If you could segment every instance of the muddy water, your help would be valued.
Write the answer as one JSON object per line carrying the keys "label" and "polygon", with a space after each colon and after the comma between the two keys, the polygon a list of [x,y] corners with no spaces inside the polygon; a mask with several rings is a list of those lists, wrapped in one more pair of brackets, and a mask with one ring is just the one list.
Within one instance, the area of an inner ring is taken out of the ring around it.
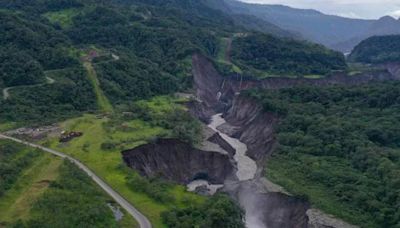
{"label": "muddy water", "polygon": [[222,118],[222,114],[218,114],[213,116],[211,122],[208,126],[215,131],[219,133],[221,137],[231,145],[236,151],[234,158],[237,163],[237,167],[238,169],[236,175],[240,181],[244,181],[254,179],[257,169],[256,162],[246,155],[247,150],[247,146],[243,143],[237,139],[231,137],[221,132],[217,128],[227,122]]}

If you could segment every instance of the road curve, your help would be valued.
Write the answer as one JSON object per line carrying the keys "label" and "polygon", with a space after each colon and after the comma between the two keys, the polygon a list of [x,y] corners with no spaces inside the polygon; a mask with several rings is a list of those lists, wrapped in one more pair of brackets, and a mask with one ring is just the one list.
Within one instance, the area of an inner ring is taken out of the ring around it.
{"label": "road curve", "polygon": [[79,161],[70,156],[60,152],[38,145],[25,141],[12,137],[0,134],[0,138],[7,139],[35,148],[37,148],[62,158],[67,159],[76,165],[88,175],[110,196],[123,208],[131,215],[134,217],[139,224],[141,228],[151,228],[152,226],[148,219],[135,208],[131,204],[115,191],[106,183],[86,166]]}
{"label": "road curve", "polygon": [[36,84],[32,85],[26,85],[14,86],[5,88],[2,90],[3,96],[3,100],[7,100],[10,96],[10,90],[15,88],[24,87],[33,87],[42,86],[48,84],[48,85],[56,83],[54,82],[56,81],[52,78],[47,76],[46,77],[47,82],[45,83]]}

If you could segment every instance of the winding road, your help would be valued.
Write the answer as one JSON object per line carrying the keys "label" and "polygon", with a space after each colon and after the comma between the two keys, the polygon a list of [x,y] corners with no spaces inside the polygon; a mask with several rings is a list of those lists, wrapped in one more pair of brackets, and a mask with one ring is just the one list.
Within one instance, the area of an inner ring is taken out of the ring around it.
{"label": "winding road", "polygon": [[131,215],[134,217],[139,224],[141,228],[151,228],[152,226],[148,219],[142,214],[126,200],[99,177],[86,166],[79,161],[70,156],[60,152],[38,145],[2,134],[0,134],[0,138],[11,140],[31,147],[39,149],[65,159],[67,159],[76,165],[88,175],[110,196],[123,208]]}
{"label": "winding road", "polygon": [[55,80],[53,78],[46,76],[47,83],[46,81],[46,83],[42,83],[34,85],[23,85],[10,87],[4,88],[2,92],[3,94],[3,99],[6,100],[10,97],[10,95],[9,91],[12,89],[18,88],[21,87],[33,87],[42,86],[47,84],[51,84],[55,83]]}

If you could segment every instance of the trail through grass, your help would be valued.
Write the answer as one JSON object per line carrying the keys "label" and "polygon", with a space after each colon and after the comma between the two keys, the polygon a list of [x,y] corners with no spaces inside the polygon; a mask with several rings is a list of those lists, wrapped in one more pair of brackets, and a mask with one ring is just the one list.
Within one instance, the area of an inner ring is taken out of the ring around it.
{"label": "trail through grass", "polygon": [[50,182],[56,179],[58,175],[58,169],[62,162],[62,160],[51,155],[47,154],[43,154],[34,162],[32,166],[25,170],[13,187],[13,188],[6,192],[4,196],[0,198],[0,223],[4,222],[11,223],[17,221],[18,219],[25,220],[29,218],[30,210],[34,202],[45,192],[48,187]]}
{"label": "trail through grass", "polygon": [[90,62],[84,62],[84,64],[83,64],[87,71],[87,74],[92,85],[94,89],[95,95],[96,93],[97,102],[98,106],[101,111],[109,113],[113,111],[113,108],[110,102],[101,89],[99,80],[98,80],[96,72],[93,66]]}

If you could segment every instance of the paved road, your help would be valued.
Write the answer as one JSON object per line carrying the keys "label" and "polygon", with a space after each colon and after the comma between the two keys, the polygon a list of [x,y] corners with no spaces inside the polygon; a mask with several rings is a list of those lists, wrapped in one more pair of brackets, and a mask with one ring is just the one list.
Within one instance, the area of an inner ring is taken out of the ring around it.
{"label": "paved road", "polygon": [[79,161],[65,154],[45,147],[24,141],[20,140],[16,138],[0,134],[0,138],[7,139],[35,148],[37,148],[62,158],[70,160],[72,162],[85,172],[88,175],[109,195],[123,208],[130,214],[134,217],[139,224],[141,228],[152,228],[151,224],[148,219],[135,208],[127,201],[107,184],[99,177],[87,167]]}

